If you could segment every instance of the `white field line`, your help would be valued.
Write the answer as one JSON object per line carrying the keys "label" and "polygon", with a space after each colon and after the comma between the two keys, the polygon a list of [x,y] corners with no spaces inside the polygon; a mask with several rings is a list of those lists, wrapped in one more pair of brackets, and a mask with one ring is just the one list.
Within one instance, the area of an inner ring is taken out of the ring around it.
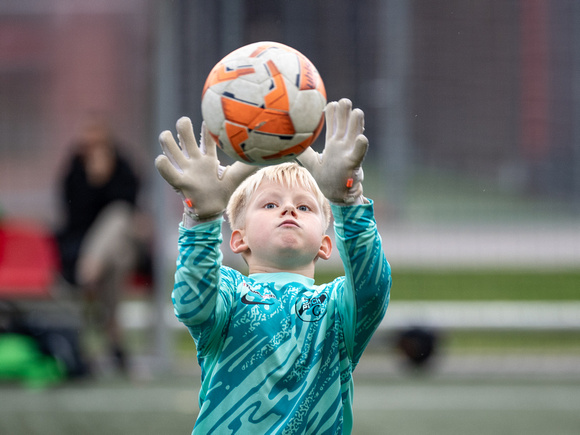
{"label": "white field line", "polygon": [[521,385],[491,386],[480,385],[444,386],[385,386],[381,388],[371,385],[356,384],[355,391],[354,410],[378,411],[385,410],[472,410],[476,411],[493,410],[535,410],[542,411],[553,410],[580,411],[580,386]]}
{"label": "white field line", "polygon": [[141,413],[149,411],[164,412],[194,413],[198,411],[197,404],[197,398],[198,388],[191,388],[135,387],[141,393],[137,393],[132,389],[108,388],[101,387],[86,389],[79,389],[62,387],[57,390],[51,391],[49,397],[45,394],[32,394],[26,390],[14,390],[9,400],[0,407],[0,415],[4,413],[22,412],[27,409],[32,409],[36,412],[66,412],[75,413],[80,412]]}
{"label": "white field line", "polygon": [[548,329],[567,330],[580,329],[580,302],[479,302],[443,302],[439,301],[427,302],[401,302],[393,301],[389,307],[379,329],[390,329],[411,326],[420,326],[447,329],[532,329],[544,330]]}
{"label": "white field line", "polygon": [[[443,302],[439,301],[427,302],[404,302],[392,301],[382,322],[379,329],[388,330],[413,326],[420,326],[447,329],[536,329],[575,330],[580,329],[580,302]],[[124,327],[130,329],[141,329],[151,327],[157,321],[154,308],[149,303],[130,301],[122,304],[120,312],[120,319]],[[163,320],[170,328],[183,328],[175,318],[172,307],[168,305],[163,312]]]}
{"label": "white field line", "polygon": [[[428,410],[516,411],[580,411],[580,385],[574,385],[446,385],[414,385],[406,386],[386,385],[379,382],[375,384],[355,384],[354,411],[409,411]],[[153,388],[141,387],[137,398],[135,391],[116,388],[97,388],[77,390],[64,388],[50,393],[50,400],[43,394],[32,394],[24,390],[15,390],[10,398],[0,410],[0,414],[18,412],[32,408],[36,412],[111,413],[174,412],[192,414],[197,411],[197,387],[188,388]]]}

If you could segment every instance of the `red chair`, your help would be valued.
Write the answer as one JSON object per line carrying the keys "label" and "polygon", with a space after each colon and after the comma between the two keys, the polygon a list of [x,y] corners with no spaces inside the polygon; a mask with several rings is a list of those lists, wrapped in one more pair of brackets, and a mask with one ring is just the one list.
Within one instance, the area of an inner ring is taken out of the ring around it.
{"label": "red chair", "polygon": [[[77,305],[58,297],[59,293],[56,289],[60,272],[60,264],[56,241],[51,233],[39,223],[24,221],[9,220],[0,222],[0,314],[1,320],[0,337],[2,332],[10,333],[16,336],[32,337],[40,352],[61,362],[58,367],[65,370],[60,375],[71,378],[85,376],[88,372],[88,367],[82,355],[80,343],[80,330],[82,326],[82,318]],[[7,356],[0,353],[0,359]]]}
{"label": "red chair", "polygon": [[51,297],[51,291],[54,285],[59,269],[59,260],[55,239],[41,224],[24,221],[8,220],[0,222],[0,299],[47,299]]}

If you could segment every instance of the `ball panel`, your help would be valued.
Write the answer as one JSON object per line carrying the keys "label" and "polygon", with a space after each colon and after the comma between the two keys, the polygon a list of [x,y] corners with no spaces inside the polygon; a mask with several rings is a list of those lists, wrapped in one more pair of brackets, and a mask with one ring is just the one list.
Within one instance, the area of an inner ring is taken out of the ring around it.
{"label": "ball panel", "polygon": [[250,103],[249,103],[228,97],[221,97],[221,104],[226,121],[246,126],[254,125],[254,120],[262,114],[263,109]]}
{"label": "ball panel", "polygon": [[311,89],[316,90],[322,94],[326,99],[326,92],[322,81],[318,72],[312,63],[303,55],[299,53],[298,57],[300,64],[300,81],[297,85],[300,90],[307,90]]}
{"label": "ball panel", "polygon": [[255,69],[253,65],[244,65],[238,66],[226,65],[220,62],[212,69],[204,85],[202,92],[202,99],[207,90],[211,87],[224,82],[229,82],[241,76],[255,73]]}
{"label": "ball panel", "polygon": [[271,109],[275,109],[287,112],[290,106],[286,89],[285,81],[279,71],[275,64],[271,59],[267,63],[268,68],[272,76],[272,82],[270,91],[264,97],[265,108]]}
{"label": "ball panel", "polygon": [[316,129],[320,122],[320,119],[312,115],[314,113],[319,113],[322,118],[326,100],[317,90],[305,90],[297,93],[289,112],[291,118],[297,132],[311,132]]}
{"label": "ball panel", "polygon": [[206,81],[202,94],[202,115],[208,128],[222,149],[234,159],[257,165],[274,164],[292,159],[313,143],[320,132],[324,122],[323,111],[326,104],[326,94],[323,83],[315,67],[306,57],[296,50],[283,44],[265,41],[247,45],[236,50],[224,57],[212,70]]}
{"label": "ball panel", "polygon": [[264,62],[260,59],[247,59],[243,62],[247,65],[250,61],[255,71],[251,74],[241,76],[235,80],[234,80],[229,83],[235,83],[238,81],[242,83],[253,83],[257,85],[261,85],[265,81],[271,79],[270,74]]}
{"label": "ball panel", "polygon": [[203,118],[209,131],[214,134],[218,135],[225,120],[221,100],[221,96],[214,92],[213,93],[213,88],[207,92],[202,100],[201,109]]}
{"label": "ball panel", "polygon": [[243,142],[248,139],[248,131],[245,127],[237,125],[231,123],[226,121],[224,125],[225,125],[225,132],[232,150],[235,155],[241,158],[246,161],[248,161],[247,157],[246,157],[242,147]]}
{"label": "ball panel", "polygon": [[265,59],[266,63],[271,62],[275,64],[280,74],[281,74],[293,85],[291,86],[296,86],[297,82],[297,78],[300,73],[300,66],[298,57],[294,54],[286,52],[279,52],[272,56],[268,56],[267,60]]}
{"label": "ball panel", "polygon": [[277,153],[262,156],[263,159],[267,161],[274,161],[272,160],[285,161],[290,160],[301,154],[304,150],[310,146],[313,141],[310,133],[307,138],[298,144],[291,147],[286,148]]}
{"label": "ball panel", "polygon": [[292,136],[295,132],[294,126],[287,112],[260,108],[243,102],[227,98],[222,98],[222,106],[226,121],[232,123],[246,127],[249,129],[276,135],[285,135]]}
{"label": "ball panel", "polygon": [[227,83],[225,87],[219,91],[222,96],[233,100],[238,100],[258,107],[263,105],[263,97],[267,90],[267,84],[257,83],[243,79],[239,79],[228,83]]}
{"label": "ball panel", "polygon": [[274,110],[264,109],[253,121],[248,127],[257,132],[266,133],[279,136],[293,136],[295,132],[294,126],[290,117],[287,112],[285,112]]}
{"label": "ball panel", "polygon": [[270,147],[267,143],[268,148],[258,146],[252,147],[252,149],[246,151],[246,155],[254,162],[269,164],[276,164],[292,160],[306,149],[313,141],[312,134],[297,134],[290,140],[280,140],[275,142],[278,144],[278,151],[272,152],[274,147]]}
{"label": "ball panel", "polygon": [[285,135],[265,134],[257,130],[253,130],[249,131],[249,137],[248,141],[251,141],[251,147],[245,147],[246,154],[251,153],[250,149],[259,149],[265,155],[278,153],[287,148],[290,148],[300,143],[312,134],[310,133],[295,134],[286,136]]}

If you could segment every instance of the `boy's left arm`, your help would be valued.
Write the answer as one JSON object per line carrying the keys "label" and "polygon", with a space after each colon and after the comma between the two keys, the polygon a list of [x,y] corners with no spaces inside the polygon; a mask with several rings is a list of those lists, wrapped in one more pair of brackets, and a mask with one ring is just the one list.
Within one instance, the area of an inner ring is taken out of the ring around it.
{"label": "boy's left arm", "polygon": [[390,299],[391,277],[391,269],[382,247],[382,242],[373,213],[373,203],[369,200],[369,204],[354,206],[343,206],[333,205],[332,209],[335,221],[334,225],[337,245],[345,270],[345,286],[342,295],[341,311],[346,343],[351,354],[350,356],[354,364],[358,362],[369,341],[384,317]]}
{"label": "boy's left arm", "polygon": [[342,297],[341,311],[346,342],[352,361],[356,364],[368,342],[384,316],[389,300],[391,281],[390,267],[385,257],[374,216],[372,203],[364,197],[362,185],[363,177],[362,163],[368,148],[368,140],[364,134],[364,112],[359,109],[353,109],[351,101],[347,99],[329,103],[325,109],[326,127],[326,141],[322,155],[308,148],[296,159],[311,172],[325,196],[331,201],[335,223],[337,245],[346,271],[346,283]]}

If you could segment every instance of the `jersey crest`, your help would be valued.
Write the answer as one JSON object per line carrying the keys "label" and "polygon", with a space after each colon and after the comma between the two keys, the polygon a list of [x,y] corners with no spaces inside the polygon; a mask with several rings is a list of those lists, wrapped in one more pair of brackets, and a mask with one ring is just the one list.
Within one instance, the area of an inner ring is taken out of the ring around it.
{"label": "jersey crest", "polygon": [[327,310],[328,296],[326,293],[321,293],[314,295],[303,295],[297,299],[295,306],[297,316],[305,322],[317,322],[325,315]]}

